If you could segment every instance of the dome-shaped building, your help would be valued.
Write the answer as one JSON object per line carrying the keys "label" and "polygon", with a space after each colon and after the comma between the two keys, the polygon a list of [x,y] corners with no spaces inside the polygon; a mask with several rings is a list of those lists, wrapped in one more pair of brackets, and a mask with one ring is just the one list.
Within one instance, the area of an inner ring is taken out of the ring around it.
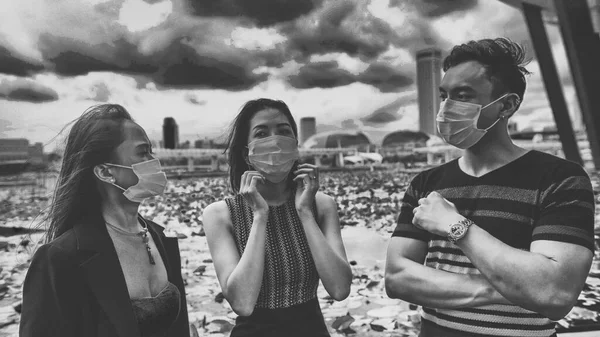
{"label": "dome-shaped building", "polygon": [[417,147],[421,147],[426,146],[427,141],[431,138],[429,135],[421,131],[401,130],[402,131],[391,132],[385,136],[382,142],[382,147],[387,147],[411,149]]}
{"label": "dome-shaped building", "polygon": [[416,148],[427,146],[427,141],[432,138],[427,134],[420,131],[402,130],[389,133],[383,138],[381,148],[381,153],[387,162],[394,162],[410,160],[411,161],[418,161],[425,160],[426,156],[415,154],[413,150]]}
{"label": "dome-shaped building", "polygon": [[316,134],[310,137],[302,144],[302,148],[306,149],[315,148],[351,148],[366,149],[371,146],[371,142],[369,138],[366,134],[358,130],[336,130]]}

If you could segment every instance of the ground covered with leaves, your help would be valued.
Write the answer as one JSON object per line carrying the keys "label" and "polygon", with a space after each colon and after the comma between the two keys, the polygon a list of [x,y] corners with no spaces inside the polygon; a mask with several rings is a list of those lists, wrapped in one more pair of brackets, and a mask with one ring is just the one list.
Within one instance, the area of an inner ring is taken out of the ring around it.
{"label": "ground covered with leaves", "polygon": [[[386,296],[383,282],[385,250],[396,219],[399,203],[407,186],[414,174],[396,170],[376,170],[372,171],[346,171],[321,173],[321,190],[335,198],[338,205],[342,234],[354,276],[350,295],[345,301],[335,302],[320,285],[318,292],[321,307],[332,336],[414,336],[418,334],[420,321],[417,307]],[[228,336],[236,316],[221,293],[206,241],[202,224],[202,212],[207,205],[230,195],[225,177],[171,179],[166,195],[143,202],[141,214],[167,227],[167,234],[179,237],[185,283],[193,334],[199,336]],[[28,188],[6,188],[0,188],[0,337],[17,336],[21,298],[21,289],[31,254],[42,234],[29,231],[33,219],[47,204],[49,191],[33,191]],[[576,308],[558,324],[561,329],[594,325],[600,322],[600,270],[595,264]],[[592,174],[597,196],[600,191],[598,175]]]}

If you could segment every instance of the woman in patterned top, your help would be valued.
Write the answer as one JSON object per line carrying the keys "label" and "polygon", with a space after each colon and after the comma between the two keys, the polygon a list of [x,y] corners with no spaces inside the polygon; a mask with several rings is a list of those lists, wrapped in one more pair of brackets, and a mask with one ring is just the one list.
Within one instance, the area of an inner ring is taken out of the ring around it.
{"label": "woman in patterned top", "polygon": [[318,191],[318,167],[308,164],[298,164],[297,126],[285,102],[266,99],[257,99],[246,103],[233,123],[228,142],[231,185],[236,195],[208,206],[204,212],[205,231],[218,278],[224,295],[238,315],[231,337],[250,336],[329,336],[317,298],[319,279],[332,298],[339,301],[349,296],[352,275],[341,237],[336,202],[330,197]]}

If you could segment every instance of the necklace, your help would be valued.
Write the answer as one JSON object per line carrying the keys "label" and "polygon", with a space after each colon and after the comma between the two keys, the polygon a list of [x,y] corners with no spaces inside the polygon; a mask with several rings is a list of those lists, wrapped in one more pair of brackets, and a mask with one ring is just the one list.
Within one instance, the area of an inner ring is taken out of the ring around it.
{"label": "necklace", "polygon": [[146,245],[146,249],[148,254],[150,264],[155,265],[155,261],[153,257],[151,252],[151,248],[149,244],[148,228],[147,224],[144,219],[141,219],[144,225],[143,230],[137,233],[133,233],[122,229],[122,228],[113,225],[106,221],[105,222],[109,227],[122,234],[130,236],[141,236],[142,238],[142,242]]}

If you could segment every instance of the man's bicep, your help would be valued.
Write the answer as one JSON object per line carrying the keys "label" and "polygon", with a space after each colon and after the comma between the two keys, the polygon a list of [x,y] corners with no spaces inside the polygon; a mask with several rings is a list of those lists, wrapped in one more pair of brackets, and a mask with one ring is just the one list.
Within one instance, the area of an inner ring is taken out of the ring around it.
{"label": "man's bicep", "polygon": [[386,272],[394,273],[405,268],[407,260],[420,264],[424,264],[427,253],[428,243],[422,240],[406,237],[393,236],[390,240],[387,251],[386,264]]}

